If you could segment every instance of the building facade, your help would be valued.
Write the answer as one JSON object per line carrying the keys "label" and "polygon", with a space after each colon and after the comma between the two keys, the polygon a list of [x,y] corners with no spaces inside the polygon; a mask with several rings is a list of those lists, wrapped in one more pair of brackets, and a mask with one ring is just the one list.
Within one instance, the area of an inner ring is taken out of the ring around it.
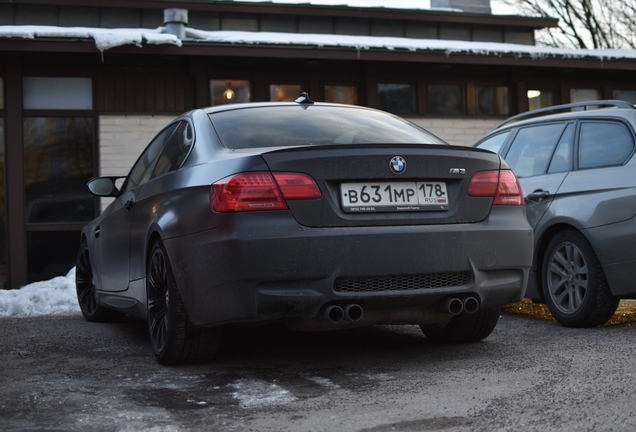
{"label": "building facade", "polygon": [[[636,102],[636,57],[632,53],[543,49],[534,46],[534,30],[556,25],[556,19],[490,15],[487,1],[449,1],[451,9],[411,10],[237,2],[229,1],[97,0],[84,7],[71,0],[28,1],[0,1],[0,282],[11,288],[63,274],[73,266],[81,227],[96,216],[105,204],[89,195],[84,184],[98,175],[125,175],[144,147],[176,115],[195,108],[235,102],[293,100],[303,91],[308,91],[313,100],[371,106],[404,116],[453,144],[470,145],[507,117],[529,109],[582,100],[616,98]],[[187,10],[187,24],[181,15],[163,10],[176,7]],[[460,2],[468,12],[456,11]]]}

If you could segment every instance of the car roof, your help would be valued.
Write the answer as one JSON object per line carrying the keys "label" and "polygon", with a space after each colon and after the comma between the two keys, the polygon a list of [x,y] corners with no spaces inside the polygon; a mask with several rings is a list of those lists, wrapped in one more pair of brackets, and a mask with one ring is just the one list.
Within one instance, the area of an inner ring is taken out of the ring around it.
{"label": "car roof", "polygon": [[315,106],[349,108],[383,112],[389,115],[392,115],[389,113],[371,108],[361,106],[331,103],[326,103],[316,102],[310,103],[284,102],[251,102],[245,103],[231,104],[207,107],[201,109],[207,114],[211,114],[219,112],[243,109],[256,108],[271,107],[292,106],[299,107],[297,106],[306,107]]}
{"label": "car roof", "polygon": [[[509,124],[503,123],[488,133],[488,137],[498,132],[524,126],[557,121],[564,121],[589,118],[599,119],[604,118],[622,119],[632,123],[636,128],[636,109],[632,108],[611,107],[609,108],[604,108],[580,111],[556,113],[552,114],[540,115],[526,119],[515,121]],[[564,109],[570,104],[551,107],[555,110]],[[523,113],[523,115],[532,115],[533,110],[527,113]],[[593,106],[595,102],[589,102],[587,106]],[[507,122],[515,118],[512,116]]]}

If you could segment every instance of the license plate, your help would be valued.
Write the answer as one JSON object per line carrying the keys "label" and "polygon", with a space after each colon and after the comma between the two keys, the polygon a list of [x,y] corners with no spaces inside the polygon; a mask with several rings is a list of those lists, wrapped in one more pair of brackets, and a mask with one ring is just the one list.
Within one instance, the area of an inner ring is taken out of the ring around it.
{"label": "license plate", "polygon": [[367,212],[448,210],[449,206],[449,201],[445,182],[422,181],[424,182],[376,182],[342,183],[340,189],[342,207],[345,212]]}

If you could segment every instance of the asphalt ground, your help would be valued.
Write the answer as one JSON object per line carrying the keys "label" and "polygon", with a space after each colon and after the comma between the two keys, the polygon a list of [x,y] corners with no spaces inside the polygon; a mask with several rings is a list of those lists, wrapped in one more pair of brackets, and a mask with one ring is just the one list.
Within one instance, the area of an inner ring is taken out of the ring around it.
{"label": "asphalt ground", "polygon": [[521,430],[632,431],[636,429],[636,370],[635,345],[636,301],[623,302],[610,324],[594,329],[567,329],[547,317],[545,306],[524,302],[507,308],[492,335],[480,343],[444,346],[430,344],[416,326],[386,326],[325,333],[294,333],[281,326],[228,329],[222,357],[210,364],[163,368],[150,353],[145,322],[129,318],[117,324],[95,324],[86,322],[79,314],[64,317],[0,318],[0,431],[351,431],[517,431]]}

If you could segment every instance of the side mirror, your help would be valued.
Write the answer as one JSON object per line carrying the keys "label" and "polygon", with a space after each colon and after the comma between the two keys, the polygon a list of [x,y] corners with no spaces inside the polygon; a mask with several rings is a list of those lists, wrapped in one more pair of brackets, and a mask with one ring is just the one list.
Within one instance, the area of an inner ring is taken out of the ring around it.
{"label": "side mirror", "polygon": [[116,180],[126,177],[100,177],[90,180],[87,184],[88,188],[92,194],[101,197],[116,197],[120,195],[120,191],[118,189],[115,184]]}

